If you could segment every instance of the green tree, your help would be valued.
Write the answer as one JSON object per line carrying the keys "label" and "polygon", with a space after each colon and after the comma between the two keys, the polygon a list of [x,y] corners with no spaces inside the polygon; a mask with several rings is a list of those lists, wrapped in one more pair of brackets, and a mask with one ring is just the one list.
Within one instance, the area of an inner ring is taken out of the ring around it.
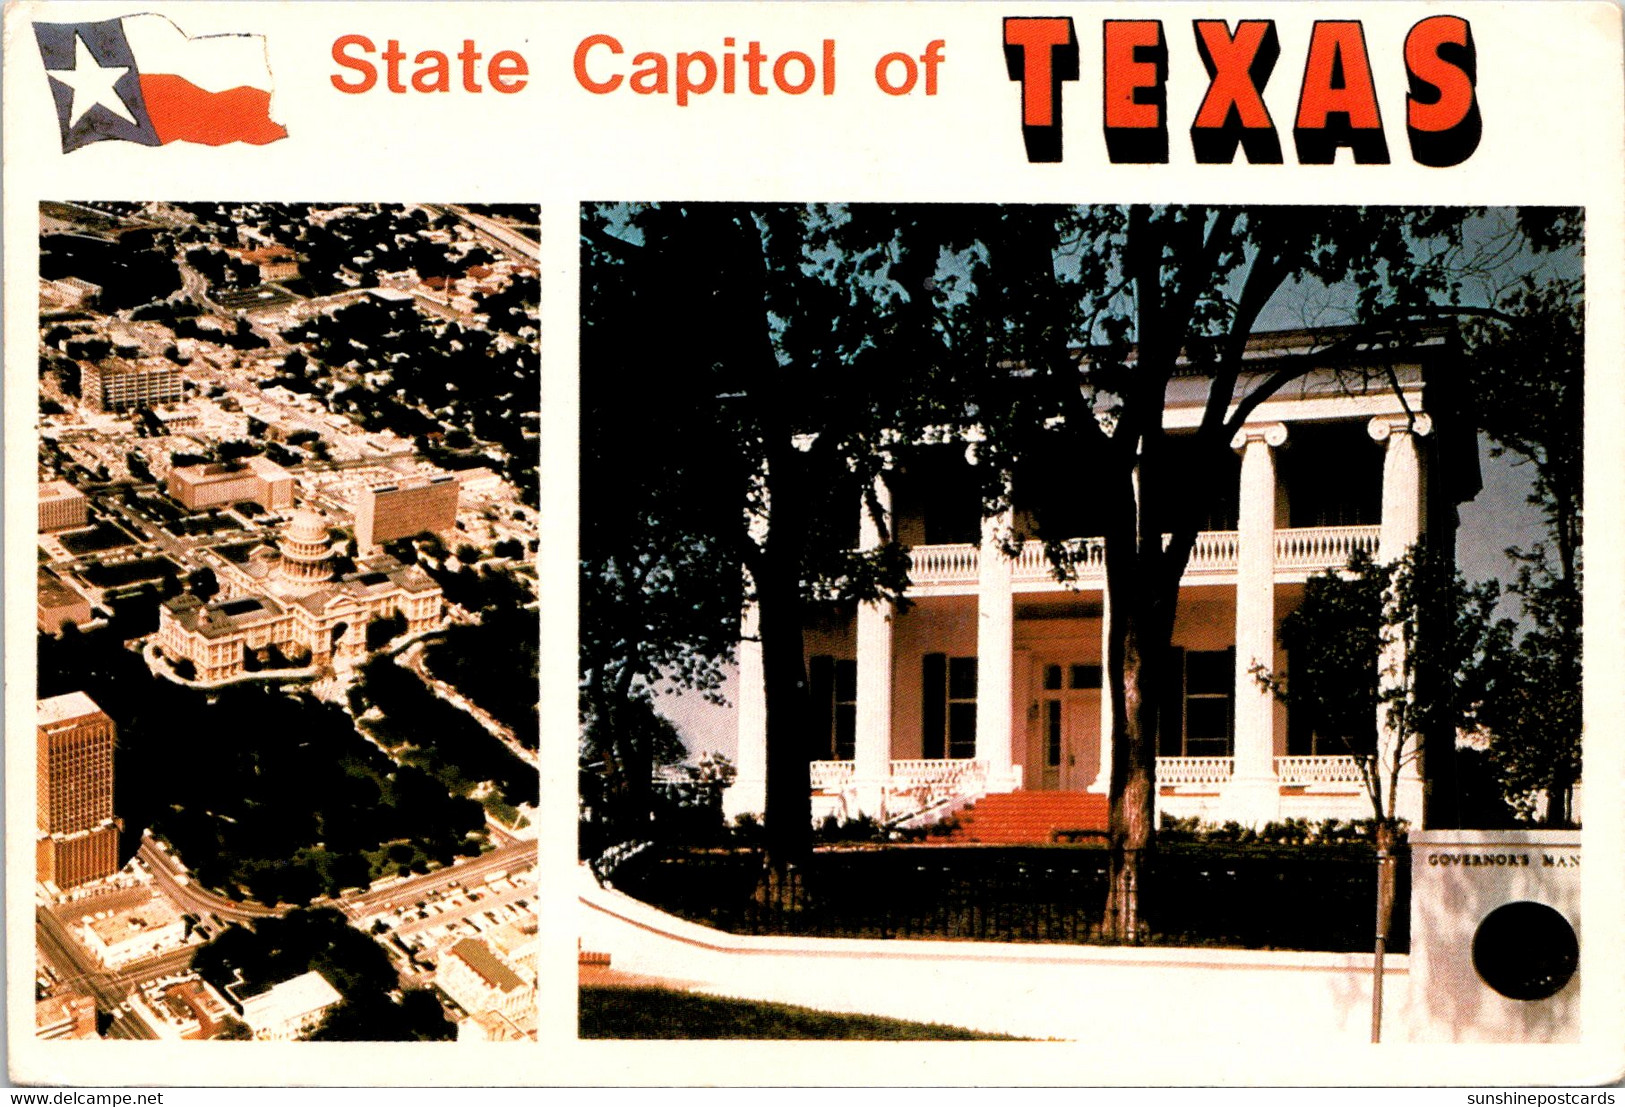
{"label": "green tree", "polygon": [[219,583],[214,571],[207,566],[200,566],[187,575],[184,582],[184,590],[204,601],[212,599],[219,592]]}
{"label": "green tree", "polygon": [[[858,506],[882,465],[886,436],[898,430],[905,362],[876,359],[871,308],[857,303],[834,240],[841,213],[818,207],[668,204],[588,211],[583,218],[583,430],[582,685],[585,740],[646,812],[652,750],[631,738],[650,729],[623,725],[622,713],[640,716],[661,680],[714,692],[738,631],[741,601],[754,603],[765,676],[767,755],[766,834],[770,871],[779,873],[811,849],[808,707],[802,628],[812,601],[897,594],[906,582],[906,560],[895,545],[869,557],[854,554]],[[665,355],[650,360],[645,343],[651,327],[663,335]],[[629,448],[646,458],[628,471]]]}
{"label": "green tree", "polygon": [[1511,801],[1528,817],[1538,795],[1546,798],[1546,821],[1559,827],[1572,823],[1571,794],[1581,772],[1583,434],[1583,284],[1578,277],[1540,282],[1528,278],[1503,298],[1497,316],[1480,321],[1469,334],[1474,389],[1481,425],[1498,453],[1508,454],[1532,472],[1530,503],[1541,511],[1547,536],[1530,547],[1507,550],[1519,570],[1509,590],[1520,598],[1525,624],[1520,633],[1508,623],[1480,715],[1491,738],[1489,757]]}
{"label": "green tree", "polygon": [[1259,666],[1253,672],[1323,737],[1340,741],[1355,761],[1374,815],[1378,869],[1373,986],[1372,1041],[1381,1040],[1383,964],[1394,908],[1394,847],[1401,832],[1395,806],[1402,775],[1425,759],[1432,743],[1455,742],[1456,733],[1477,726],[1487,681],[1494,675],[1511,623],[1493,618],[1501,590],[1494,581],[1470,586],[1456,570],[1451,558],[1418,544],[1392,564],[1379,564],[1359,553],[1345,569],[1311,577],[1302,604],[1282,621],[1280,636],[1290,658],[1289,674],[1273,674]]}

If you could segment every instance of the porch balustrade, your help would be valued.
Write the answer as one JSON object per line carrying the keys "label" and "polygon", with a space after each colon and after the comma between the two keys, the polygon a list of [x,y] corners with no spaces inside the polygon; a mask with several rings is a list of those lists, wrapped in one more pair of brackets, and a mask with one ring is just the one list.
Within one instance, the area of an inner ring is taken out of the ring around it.
{"label": "porch balustrade", "polygon": [[1234,757],[1157,757],[1156,762],[1156,782],[1159,786],[1223,784],[1231,778],[1234,772]]}
{"label": "porch balustrade", "polygon": [[812,761],[809,766],[812,790],[816,792],[833,793],[841,793],[853,787],[855,782],[856,766],[854,761],[848,760]]}
{"label": "porch balustrade", "polygon": [[1308,756],[1276,757],[1275,764],[1277,778],[1282,785],[1298,786],[1303,785],[1352,785],[1358,787],[1364,783],[1358,763],[1351,755],[1317,755]]}
{"label": "porch balustrade", "polygon": [[890,764],[890,787],[895,792],[915,792],[923,789],[936,793],[939,799],[950,795],[973,794],[985,790],[988,774],[987,762],[973,759],[914,759],[910,760],[893,760]]}
{"label": "porch balustrade", "polygon": [[916,584],[975,584],[978,578],[978,547],[973,544],[914,545],[910,550],[912,564],[911,581]]}
{"label": "porch balustrade", "polygon": [[1343,566],[1357,549],[1375,555],[1377,548],[1380,526],[1327,526],[1277,530],[1275,538],[1275,561],[1277,569],[1320,571]]}
{"label": "porch balustrade", "polygon": [[[1274,537],[1276,571],[1317,572],[1342,567],[1357,549],[1375,554],[1380,528],[1374,525],[1276,529]],[[974,587],[978,582],[979,546],[963,544],[917,545],[909,549],[912,562],[911,583],[916,586],[953,586]],[[1236,531],[1202,531],[1197,536],[1186,571],[1186,578],[1233,574],[1238,567],[1239,537]],[[1030,541],[1024,544],[1012,564],[1012,581],[1019,584],[1054,583],[1053,571],[1042,542]],[[1091,538],[1075,540],[1079,556],[1073,569],[1079,582],[1099,583],[1104,580],[1104,540]]]}
{"label": "porch balustrade", "polygon": [[[1214,574],[1235,573],[1238,564],[1239,552],[1239,531],[1204,531],[1197,534],[1186,569],[1186,577]],[[1165,535],[1165,545],[1169,539]]]}
{"label": "porch balustrade", "polygon": [[[916,812],[953,797],[975,797],[987,790],[989,773],[987,763],[977,759],[910,759],[890,761],[886,786],[886,809],[893,816]],[[1362,778],[1355,758],[1345,755],[1274,757],[1277,780],[1282,786],[1332,786],[1340,789],[1361,786]],[[1234,757],[1157,757],[1155,782],[1160,786],[1198,786],[1226,784],[1234,775]],[[836,796],[856,788],[856,762],[849,760],[825,760],[809,764],[812,790]]]}
{"label": "porch balustrade", "polygon": [[[1054,581],[1053,567],[1045,551],[1044,542],[1030,541],[1023,545],[1012,568],[1013,582]],[[1105,553],[1103,539],[1080,539],[1067,543],[1074,551],[1074,571],[1079,580],[1104,581]]]}
{"label": "porch balustrade", "polygon": [[[976,797],[987,791],[989,772],[987,762],[974,759],[911,759],[890,761],[885,788],[885,806],[888,816],[895,818],[917,813],[945,800],[957,797]],[[851,760],[825,760],[810,763],[811,786],[814,792],[830,795],[841,795],[855,792],[857,785],[856,762]]]}

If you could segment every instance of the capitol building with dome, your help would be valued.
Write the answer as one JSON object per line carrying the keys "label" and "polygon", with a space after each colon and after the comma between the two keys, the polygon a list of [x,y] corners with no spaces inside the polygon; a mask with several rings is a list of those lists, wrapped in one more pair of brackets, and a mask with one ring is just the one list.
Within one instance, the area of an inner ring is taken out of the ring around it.
{"label": "capitol building with dome", "polygon": [[354,560],[353,571],[339,573],[340,547],[332,540],[326,519],[313,509],[293,510],[274,547],[258,545],[240,562],[210,552],[204,558],[219,582],[219,593],[207,602],[192,594],[177,595],[160,606],[156,643],[168,659],[191,661],[200,682],[216,682],[243,674],[252,655],[264,659],[273,648],[289,660],[319,668],[348,669],[366,657],[366,628],[372,621],[401,615],[408,635],[435,629],[443,624],[444,603],[441,589],[423,569],[386,555]]}

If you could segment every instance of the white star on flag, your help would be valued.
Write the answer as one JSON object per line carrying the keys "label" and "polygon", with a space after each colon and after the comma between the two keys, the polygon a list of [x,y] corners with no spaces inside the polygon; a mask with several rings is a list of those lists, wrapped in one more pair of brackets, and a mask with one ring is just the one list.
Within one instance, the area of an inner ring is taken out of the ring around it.
{"label": "white star on flag", "polygon": [[130,71],[128,67],[99,65],[82,37],[75,35],[75,65],[73,69],[46,71],[51,78],[69,87],[72,92],[69,127],[74,126],[90,109],[99,104],[132,124],[138,123],[113,85]]}

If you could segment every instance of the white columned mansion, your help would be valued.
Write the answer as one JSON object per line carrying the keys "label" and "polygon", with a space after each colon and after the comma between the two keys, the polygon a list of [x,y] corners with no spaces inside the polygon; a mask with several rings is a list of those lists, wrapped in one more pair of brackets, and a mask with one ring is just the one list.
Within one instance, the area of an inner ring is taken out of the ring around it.
{"label": "white columned mansion", "polygon": [[[814,817],[865,813],[887,820],[944,809],[986,793],[1025,790],[1108,791],[1111,699],[1102,694],[1108,611],[1101,543],[1088,543],[1090,475],[1046,470],[1037,480],[1017,474],[1009,513],[982,521],[964,444],[920,449],[876,488],[895,540],[908,544],[913,564],[906,604],[862,604],[834,610],[806,631],[808,679],[814,709]],[[1235,469],[1195,544],[1181,588],[1157,763],[1158,813],[1256,825],[1279,819],[1369,818],[1372,810],[1347,747],[1297,724],[1251,672],[1256,662],[1277,673],[1290,666],[1277,634],[1281,620],[1299,605],[1309,576],[1343,566],[1356,548],[1390,561],[1422,537],[1454,547],[1455,505],[1478,491],[1476,443],[1471,427],[1454,418],[1448,390],[1426,380],[1428,368],[1447,362],[1450,346],[1440,334],[1351,372],[1316,369],[1260,405],[1232,443]],[[762,811],[765,793],[765,713],[760,644],[749,640],[756,616],[747,607],[740,653],[738,776],[725,801],[730,814]],[[1001,536],[1030,532],[1034,512],[1074,519],[1085,552],[1073,581],[1057,582],[1040,541],[1028,541],[1012,559]],[[1190,375],[1170,382],[1165,424],[1175,444],[1198,425],[1209,381]],[[1247,353],[1261,374],[1330,340],[1324,331],[1257,335]],[[1412,763],[1399,788],[1398,815],[1421,826],[1422,780]],[[878,543],[880,531],[862,510],[861,544]],[[1244,373],[1238,396],[1260,379]]]}

